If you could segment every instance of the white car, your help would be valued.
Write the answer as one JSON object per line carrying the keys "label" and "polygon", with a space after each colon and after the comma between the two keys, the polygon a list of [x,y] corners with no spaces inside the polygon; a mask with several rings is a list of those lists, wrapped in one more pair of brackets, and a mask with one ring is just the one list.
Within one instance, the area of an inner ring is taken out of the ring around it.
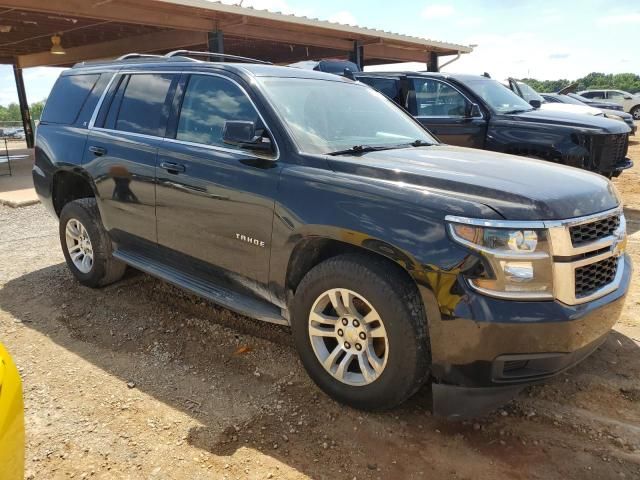
{"label": "white car", "polygon": [[633,94],[620,90],[599,89],[597,90],[589,90],[578,92],[581,96],[591,99],[604,100],[624,106],[623,107],[624,111],[629,113],[633,116],[635,120],[640,120],[640,94]]}
{"label": "white car", "polygon": [[541,110],[590,115],[595,116],[604,116],[604,113],[599,109],[585,105],[578,105],[562,103],[554,103],[548,102],[535,90],[527,84],[521,81],[509,78],[505,85],[526,101]]}

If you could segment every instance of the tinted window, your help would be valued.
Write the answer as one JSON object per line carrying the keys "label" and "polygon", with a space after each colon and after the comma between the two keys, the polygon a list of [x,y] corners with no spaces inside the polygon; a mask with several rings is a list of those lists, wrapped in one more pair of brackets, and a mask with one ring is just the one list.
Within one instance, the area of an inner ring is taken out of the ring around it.
{"label": "tinted window", "polygon": [[416,115],[427,117],[463,117],[466,113],[466,106],[467,102],[463,95],[448,84],[432,79],[412,79],[415,92],[416,102]]}
{"label": "tinted window", "polygon": [[342,75],[346,67],[352,72],[359,72],[360,70],[358,66],[355,63],[347,61],[334,61],[327,60],[319,62],[317,69],[324,72]]}
{"label": "tinted window", "polygon": [[390,78],[362,77],[357,78],[364,83],[369,85],[383,94],[389,98],[400,104],[400,84],[399,80]]}
{"label": "tinted window", "polygon": [[600,99],[604,99],[604,92],[592,91],[587,91],[589,92],[585,92],[581,93],[581,95],[587,98]]}
{"label": "tinted window", "polygon": [[229,81],[219,77],[198,75],[192,75],[189,80],[183,101],[177,131],[176,139],[203,144],[230,147],[222,141],[222,133],[225,121],[229,120],[240,121],[250,121],[257,123],[258,115],[250,101],[241,89]]}
{"label": "tinted window", "polygon": [[99,74],[93,75],[73,75],[61,76],[57,81],[46,103],[46,107],[43,113],[41,120],[45,122],[65,124],[70,124],[74,123],[82,106],[98,80]]}
{"label": "tinted window", "polygon": [[123,97],[115,126],[117,130],[157,136],[164,136],[166,126],[167,110],[165,106],[165,101],[173,76],[169,74],[162,75],[142,74],[130,75]]}

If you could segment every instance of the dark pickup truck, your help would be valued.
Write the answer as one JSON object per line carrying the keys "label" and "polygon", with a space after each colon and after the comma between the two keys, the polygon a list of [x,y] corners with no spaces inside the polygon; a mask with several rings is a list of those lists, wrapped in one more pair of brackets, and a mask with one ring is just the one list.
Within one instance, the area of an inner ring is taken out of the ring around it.
{"label": "dark pickup truck", "polygon": [[417,121],[378,92],[361,83],[326,73],[253,63],[197,61],[195,52],[177,52],[161,57],[130,56],[113,62],[79,65],[62,73],[49,97],[37,134],[34,185],[43,203],[60,219],[60,242],[69,268],[81,284],[96,288],[119,280],[128,264],[249,317],[289,326],[304,366],[320,388],[339,401],[363,409],[388,409],[402,403],[428,380],[432,385],[435,413],[451,417],[481,413],[508,398],[524,386],[551,377],[581,361],[602,343],[619,316],[630,281],[631,263],[625,252],[626,230],[620,199],[611,183],[603,176],[547,162],[440,144]]}
{"label": "dark pickup truck", "polygon": [[623,123],[611,119],[559,112],[545,111],[535,108],[497,81],[483,76],[420,72],[369,72],[355,74],[355,78],[380,91],[411,113],[440,140],[448,144],[483,149],[541,159],[597,172],[611,178],[634,165],[627,156],[630,128]]}

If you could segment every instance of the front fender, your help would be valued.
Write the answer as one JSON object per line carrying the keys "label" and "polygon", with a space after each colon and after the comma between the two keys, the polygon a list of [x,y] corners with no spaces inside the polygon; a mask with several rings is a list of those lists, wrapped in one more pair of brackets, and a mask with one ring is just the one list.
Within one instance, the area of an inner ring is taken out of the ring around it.
{"label": "front fender", "polygon": [[491,123],[488,130],[486,148],[493,151],[542,159],[580,168],[588,168],[589,152],[585,145],[581,144],[580,139],[585,136],[574,128],[567,128],[562,126],[542,123],[533,123],[524,125],[520,122],[505,120],[498,120]]}
{"label": "front fender", "polygon": [[[447,233],[444,218],[447,212],[471,210],[479,215],[475,208],[486,214],[485,209],[468,201],[449,197],[445,200],[436,196],[422,195],[390,184],[382,188],[370,179],[359,179],[354,175],[347,175],[314,168],[295,166],[283,170],[275,208],[270,275],[270,285],[276,297],[283,299],[287,297],[286,284],[289,262],[296,248],[313,238],[333,240],[384,256],[398,264],[411,275],[418,284],[434,292],[439,297],[443,294],[448,295],[455,284],[455,276],[470,253],[451,241]],[[446,310],[452,302],[439,300],[439,304]]]}

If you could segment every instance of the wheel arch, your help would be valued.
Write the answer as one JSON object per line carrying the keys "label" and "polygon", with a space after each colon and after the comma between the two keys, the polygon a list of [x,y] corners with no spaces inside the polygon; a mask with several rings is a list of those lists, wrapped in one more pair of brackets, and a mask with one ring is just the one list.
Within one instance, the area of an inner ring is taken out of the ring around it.
{"label": "wheel arch", "polygon": [[62,210],[65,205],[72,201],[83,198],[97,198],[96,189],[91,177],[84,171],[80,169],[60,169],[52,176],[52,203],[56,214],[59,217]]}

